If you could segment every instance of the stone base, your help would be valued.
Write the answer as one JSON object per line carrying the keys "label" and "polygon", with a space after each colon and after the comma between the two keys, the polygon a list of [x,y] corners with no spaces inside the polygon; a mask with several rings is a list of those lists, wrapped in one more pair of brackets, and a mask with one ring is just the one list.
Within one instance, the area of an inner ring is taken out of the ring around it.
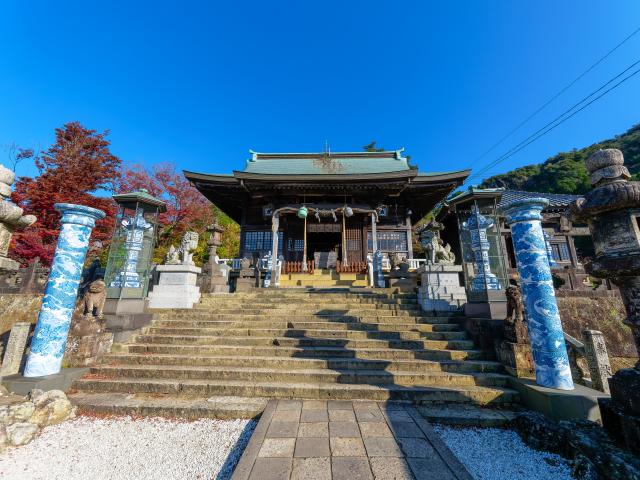
{"label": "stone base", "polygon": [[529,408],[557,420],[568,420],[572,419],[583,420],[589,420],[601,423],[602,421],[598,403],[600,399],[608,399],[608,394],[577,384],[574,390],[560,390],[539,386],[533,380],[525,379],[510,378],[509,385],[519,392],[522,403]]}
{"label": "stone base", "polygon": [[462,271],[462,266],[458,265],[439,265],[423,265],[417,272],[421,277],[421,286],[418,292],[418,300],[421,306],[424,311],[456,311],[461,309],[466,302],[466,291],[460,284],[460,274]]}
{"label": "stone base", "polygon": [[465,315],[469,317],[480,317],[498,320],[503,320],[507,315],[507,301],[503,291],[496,291],[500,292],[502,299],[490,299],[485,302],[467,302],[464,307]]}
{"label": "stone base", "polygon": [[160,275],[159,284],[155,286],[153,290],[149,295],[149,308],[183,308],[188,309],[193,308],[193,304],[200,302],[200,290],[196,283],[198,275],[202,270],[194,265],[181,265],[160,265],[156,268]]}
{"label": "stone base", "polygon": [[113,340],[115,343],[128,341],[134,333],[151,322],[152,318],[152,314],[145,311],[146,307],[146,300],[142,299],[107,299],[103,311],[106,324],[106,330],[114,334]]}
{"label": "stone base", "polygon": [[396,278],[390,277],[388,280],[388,284],[390,288],[396,288],[400,291],[405,292],[414,292],[417,286],[416,279],[408,278]]}
{"label": "stone base", "polygon": [[509,374],[515,377],[524,378],[535,379],[535,372],[530,344],[521,344],[503,341],[496,348],[498,357],[501,362]]}
{"label": "stone base", "polygon": [[16,271],[18,270],[20,265],[18,262],[7,257],[0,257],[0,271]]}
{"label": "stone base", "polygon": [[212,293],[221,294],[230,292],[229,281],[229,276],[232,268],[225,264],[208,264],[206,267],[206,271],[202,281],[201,290],[202,293]]}
{"label": "stone base", "polygon": [[71,367],[86,367],[94,364],[104,355],[110,353],[114,338],[114,333],[110,332],[103,332],[82,336],[76,336],[70,335],[68,338],[63,363]]}
{"label": "stone base", "polygon": [[237,292],[246,292],[251,291],[257,288],[257,279],[254,277],[238,277],[236,281],[236,285],[235,290]]}
{"label": "stone base", "polygon": [[8,390],[20,395],[27,395],[32,389],[39,389],[44,391],[53,390],[60,390],[65,391],[69,390],[73,382],[89,372],[90,368],[85,367],[81,368],[64,368],[57,374],[39,377],[24,377],[18,374],[9,376],[2,378],[2,383]]}

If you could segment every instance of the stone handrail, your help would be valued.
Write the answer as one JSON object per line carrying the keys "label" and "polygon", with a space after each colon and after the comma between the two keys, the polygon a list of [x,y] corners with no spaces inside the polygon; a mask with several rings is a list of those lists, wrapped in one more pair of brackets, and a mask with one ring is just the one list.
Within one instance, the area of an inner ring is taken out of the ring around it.
{"label": "stone handrail", "polygon": [[612,374],[603,334],[601,332],[593,330],[586,330],[583,332],[584,338],[584,343],[565,332],[564,337],[567,348],[573,378],[575,382],[597,390],[609,393],[608,379]]}

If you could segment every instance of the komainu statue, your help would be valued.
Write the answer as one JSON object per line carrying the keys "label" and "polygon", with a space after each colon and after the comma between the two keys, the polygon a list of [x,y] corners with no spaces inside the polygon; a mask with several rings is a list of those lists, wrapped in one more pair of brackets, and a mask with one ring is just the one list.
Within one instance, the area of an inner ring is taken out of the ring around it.
{"label": "komainu statue", "polygon": [[165,256],[164,261],[165,264],[170,265],[176,265],[181,263],[179,257],[179,251],[172,245],[171,245]]}
{"label": "komainu statue", "polygon": [[198,245],[199,236],[197,232],[189,231],[184,234],[182,239],[179,251],[182,257],[182,264],[187,265],[193,265],[193,251],[195,251]]}
{"label": "komainu statue", "polygon": [[83,298],[85,317],[93,317],[95,308],[97,319],[103,319],[103,310],[107,293],[106,284],[100,279],[92,282],[89,286]]}
{"label": "komainu statue", "polygon": [[512,285],[506,289],[507,305],[507,316],[504,321],[504,337],[508,342],[524,344],[528,342],[527,326],[524,313],[524,305],[521,291],[518,286]]}

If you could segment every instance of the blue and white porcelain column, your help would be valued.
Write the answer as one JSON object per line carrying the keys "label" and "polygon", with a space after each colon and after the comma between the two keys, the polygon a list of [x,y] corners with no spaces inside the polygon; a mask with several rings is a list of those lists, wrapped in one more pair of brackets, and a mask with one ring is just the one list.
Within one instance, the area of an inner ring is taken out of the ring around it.
{"label": "blue and white porcelain column", "polygon": [[104,217],[105,213],[100,210],[80,205],[61,203],[55,205],[55,209],[62,214],[61,223],[62,224],[40,312],[31,344],[30,351],[24,372],[24,377],[37,377],[59,373],[65,349],[72,316],[74,310],[84,262],[88,248],[90,236],[96,221]]}
{"label": "blue and white porcelain column", "polygon": [[514,201],[502,208],[511,230],[513,243],[524,301],[529,334],[536,373],[536,382],[541,386],[571,391],[574,387],[569,362],[550,269],[546,244],[541,223],[543,210],[549,203],[545,198],[533,198],[531,199]]}

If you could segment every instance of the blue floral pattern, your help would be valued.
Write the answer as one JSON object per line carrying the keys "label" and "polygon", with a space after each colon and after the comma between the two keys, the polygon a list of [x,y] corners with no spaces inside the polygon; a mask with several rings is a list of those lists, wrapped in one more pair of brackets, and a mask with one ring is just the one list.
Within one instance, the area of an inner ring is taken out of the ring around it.
{"label": "blue floral pattern", "polygon": [[60,370],[77,295],[83,266],[89,243],[89,239],[96,220],[103,218],[105,214],[101,210],[73,204],[56,204],[55,209],[62,213],[62,225],[40,312],[33,337],[24,373],[25,377],[45,376],[58,373]]}
{"label": "blue floral pattern", "polygon": [[548,204],[548,200],[541,198],[531,198],[510,203],[503,208],[507,221],[510,225],[523,295],[528,328],[536,374],[536,382],[541,386],[571,391],[574,387],[565,342],[554,290],[547,248],[541,224],[542,217],[541,211]]}

